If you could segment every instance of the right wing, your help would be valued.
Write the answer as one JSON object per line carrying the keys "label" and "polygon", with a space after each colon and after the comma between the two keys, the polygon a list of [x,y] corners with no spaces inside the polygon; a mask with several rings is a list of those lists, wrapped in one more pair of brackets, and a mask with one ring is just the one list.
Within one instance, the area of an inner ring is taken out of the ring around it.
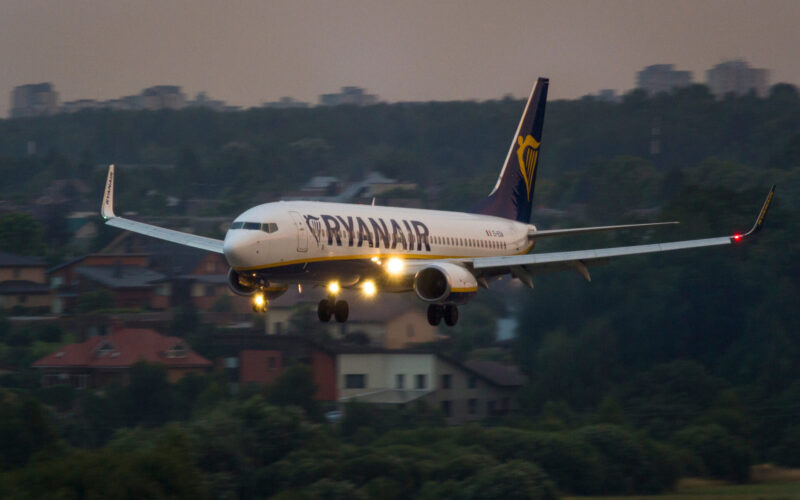
{"label": "right wing", "polygon": [[760,230],[772,201],[775,189],[773,185],[761,209],[754,225],[747,233],[720,237],[672,242],[609,248],[496,257],[485,257],[469,259],[459,259],[459,261],[473,268],[477,274],[493,275],[510,274],[532,287],[530,275],[545,272],[575,269],[590,281],[587,265],[602,263],[612,258],[617,257],[731,244],[743,241]]}
{"label": "right wing", "polygon": [[148,224],[116,216],[113,209],[114,165],[110,165],[108,173],[104,196],[101,207],[101,214],[108,225],[156,238],[216,253],[223,254],[223,241],[155,226]]}

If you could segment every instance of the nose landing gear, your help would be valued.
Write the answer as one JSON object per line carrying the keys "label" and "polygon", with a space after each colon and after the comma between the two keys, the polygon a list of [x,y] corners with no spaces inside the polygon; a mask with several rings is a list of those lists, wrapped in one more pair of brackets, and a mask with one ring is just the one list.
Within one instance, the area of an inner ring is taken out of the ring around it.
{"label": "nose landing gear", "polygon": [[268,310],[269,302],[265,295],[261,292],[257,292],[253,297],[253,301],[252,306],[253,312],[258,313],[264,313]]}

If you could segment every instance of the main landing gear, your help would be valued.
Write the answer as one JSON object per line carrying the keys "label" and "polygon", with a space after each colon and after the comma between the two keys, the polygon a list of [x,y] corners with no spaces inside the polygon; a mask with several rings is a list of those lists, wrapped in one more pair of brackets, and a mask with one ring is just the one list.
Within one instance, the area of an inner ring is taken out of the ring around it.
{"label": "main landing gear", "polygon": [[443,305],[437,304],[430,304],[428,307],[427,316],[429,324],[433,326],[438,326],[443,318],[446,325],[449,326],[453,326],[457,324],[459,316],[459,314],[457,306],[452,304]]}
{"label": "main landing gear", "polygon": [[336,300],[336,296],[329,296],[331,297],[319,301],[317,310],[319,320],[322,322],[328,322],[332,316],[340,323],[347,321],[349,313],[349,306],[346,300]]}

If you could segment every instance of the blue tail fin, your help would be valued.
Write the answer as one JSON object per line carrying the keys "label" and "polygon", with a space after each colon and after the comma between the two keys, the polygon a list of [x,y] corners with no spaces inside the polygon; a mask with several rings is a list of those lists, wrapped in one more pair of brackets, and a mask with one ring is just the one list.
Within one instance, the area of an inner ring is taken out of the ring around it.
{"label": "blue tail fin", "polygon": [[548,78],[539,78],[533,88],[496,185],[490,194],[473,208],[473,212],[511,219],[526,223],[530,221],[531,210],[542,134],[547,93],[549,82]]}

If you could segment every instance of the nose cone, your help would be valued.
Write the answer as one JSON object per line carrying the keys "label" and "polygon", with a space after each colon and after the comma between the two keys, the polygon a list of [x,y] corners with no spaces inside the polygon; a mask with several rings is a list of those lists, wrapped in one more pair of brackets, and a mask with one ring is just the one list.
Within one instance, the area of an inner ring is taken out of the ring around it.
{"label": "nose cone", "polygon": [[254,267],[259,265],[258,259],[259,255],[257,251],[260,239],[260,235],[256,231],[236,230],[230,230],[226,235],[223,245],[223,252],[226,259],[231,267],[238,268]]}

